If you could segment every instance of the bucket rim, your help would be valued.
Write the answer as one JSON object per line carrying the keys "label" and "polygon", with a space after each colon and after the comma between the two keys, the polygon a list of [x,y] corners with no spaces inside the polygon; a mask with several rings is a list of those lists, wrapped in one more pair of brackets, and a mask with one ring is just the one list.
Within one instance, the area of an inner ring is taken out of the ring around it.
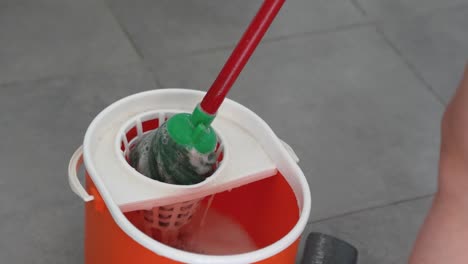
{"label": "bucket rim", "polygon": [[[143,97],[159,93],[169,93],[167,92],[179,93],[204,94],[204,92],[196,90],[177,88],[163,88],[165,89],[151,90],[138,93],[123,98],[115,102],[104,109],[93,119],[86,132],[83,147],[83,157],[86,170],[93,181],[108,209],[112,217],[121,230],[138,243],[158,255],[177,261],[185,263],[209,263],[230,264],[249,263],[261,261],[269,258],[279,253],[284,250],[296,241],[301,235],[307,225],[311,209],[311,196],[309,186],[305,176],[302,171],[287,151],[266,122],[249,109],[242,105],[230,99],[224,100],[236,106],[240,110],[248,115],[255,116],[257,123],[275,139],[274,146],[282,151],[281,155],[287,161],[289,168],[294,175],[294,182],[285,177],[289,185],[293,188],[300,212],[298,221],[294,226],[287,234],[277,241],[267,246],[257,250],[245,253],[239,254],[216,256],[218,255],[205,255],[183,251],[163,244],[149,237],[133,225],[125,216],[121,210],[113,200],[109,191],[101,178],[96,176],[98,173],[90,158],[92,156],[90,151],[91,137],[99,121],[119,105],[139,97]],[[281,168],[277,169],[281,172]]]}

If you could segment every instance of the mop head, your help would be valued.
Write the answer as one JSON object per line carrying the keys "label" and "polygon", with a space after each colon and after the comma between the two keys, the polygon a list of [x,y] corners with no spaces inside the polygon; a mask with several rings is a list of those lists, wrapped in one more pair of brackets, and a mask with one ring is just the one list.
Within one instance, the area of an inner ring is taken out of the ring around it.
{"label": "mop head", "polygon": [[138,171],[144,175],[158,181],[180,185],[189,185],[201,182],[213,173],[216,161],[216,155],[214,151],[206,154],[201,153],[191,146],[181,145],[174,141],[168,134],[166,122],[161,127],[146,134],[143,137],[137,144],[134,149],[130,154],[130,164]]}
{"label": "mop head", "polygon": [[175,115],[157,129],[149,133],[145,134],[130,153],[130,165],[144,175],[151,178],[162,182],[180,185],[189,185],[196,184],[204,180],[214,172],[217,157],[215,151],[217,139],[213,129],[209,124],[215,117],[207,116],[202,112],[196,112],[201,110],[197,107],[193,114],[184,113]]}

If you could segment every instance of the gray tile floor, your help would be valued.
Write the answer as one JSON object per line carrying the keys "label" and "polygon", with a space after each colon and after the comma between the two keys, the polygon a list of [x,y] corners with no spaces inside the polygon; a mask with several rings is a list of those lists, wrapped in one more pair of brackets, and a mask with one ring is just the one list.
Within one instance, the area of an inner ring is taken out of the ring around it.
{"label": "gray tile floor", "polygon": [[[454,90],[468,56],[468,0],[439,1],[435,0],[289,0],[229,96],[251,108],[267,121],[280,137],[292,145],[301,158],[301,166],[308,177],[313,199],[312,214],[306,231],[321,231],[346,239],[360,249],[360,263],[405,263],[418,229],[428,208],[436,186],[439,121],[445,105]],[[99,111],[117,99],[140,91],[168,87],[183,87],[206,90],[261,1],[110,0],[106,1],[36,0],[5,0],[0,3],[0,137],[0,166],[3,172],[0,178],[0,257],[7,263],[83,263],[83,224],[82,203],[69,190],[65,176],[68,158],[82,140],[88,124]]]}

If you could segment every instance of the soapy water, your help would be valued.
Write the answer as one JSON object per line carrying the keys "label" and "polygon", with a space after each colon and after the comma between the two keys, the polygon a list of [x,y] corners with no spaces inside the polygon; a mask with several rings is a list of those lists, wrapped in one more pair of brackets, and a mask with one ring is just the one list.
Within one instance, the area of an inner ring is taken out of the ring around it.
{"label": "soapy water", "polygon": [[212,171],[212,166],[214,162],[213,159],[212,154],[202,154],[197,151],[197,150],[193,149],[189,149],[188,151],[189,155],[188,154],[190,164],[194,167],[197,174],[201,175],[205,175],[211,171]]}
{"label": "soapy water", "polygon": [[222,214],[211,208],[204,214],[206,207],[202,206],[193,217],[192,221],[181,228],[178,232],[177,239],[169,246],[189,252],[210,255],[224,255],[239,254],[254,251],[258,249],[253,240],[240,224],[229,217]]}

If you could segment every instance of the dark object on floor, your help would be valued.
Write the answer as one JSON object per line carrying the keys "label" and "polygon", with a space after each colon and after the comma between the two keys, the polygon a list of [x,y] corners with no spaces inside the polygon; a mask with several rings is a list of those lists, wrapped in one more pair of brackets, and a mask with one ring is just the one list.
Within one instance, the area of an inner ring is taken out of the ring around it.
{"label": "dark object on floor", "polygon": [[301,264],[356,264],[357,262],[358,252],[356,248],[350,244],[337,238],[327,235],[319,233],[310,233],[307,238],[303,258]]}

